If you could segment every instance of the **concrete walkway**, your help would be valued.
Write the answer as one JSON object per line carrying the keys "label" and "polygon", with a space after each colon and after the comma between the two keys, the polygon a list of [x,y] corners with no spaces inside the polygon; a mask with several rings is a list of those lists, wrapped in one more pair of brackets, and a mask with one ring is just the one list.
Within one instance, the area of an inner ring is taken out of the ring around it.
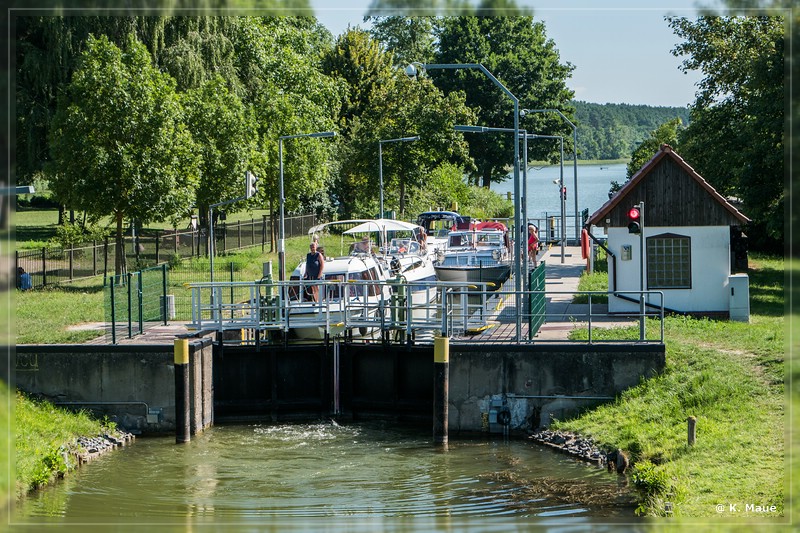
{"label": "concrete walkway", "polygon": [[[582,259],[580,246],[565,246],[563,260],[560,246],[554,246],[540,255],[539,260],[546,262],[546,278],[545,282],[546,298],[546,322],[541,326],[535,340],[567,340],[571,330],[587,326],[590,313],[590,304],[573,304],[574,293],[578,291],[580,277],[587,270],[588,260]],[[591,316],[592,327],[617,327],[635,325],[636,320],[627,320],[623,317],[609,317],[607,304],[592,303]]]}

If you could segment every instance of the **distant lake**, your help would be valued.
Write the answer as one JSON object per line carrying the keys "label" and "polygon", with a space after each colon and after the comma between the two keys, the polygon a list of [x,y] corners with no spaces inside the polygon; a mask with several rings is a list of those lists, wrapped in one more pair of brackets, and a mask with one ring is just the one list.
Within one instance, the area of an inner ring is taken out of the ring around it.
{"label": "distant lake", "polygon": [[[613,180],[624,184],[626,173],[626,164],[588,165],[579,164],[577,168],[578,200],[579,211],[588,208],[590,215],[608,200],[608,193]],[[560,165],[539,167],[529,167],[527,175],[528,208],[527,218],[543,218],[547,215],[560,215],[559,187],[552,181],[559,178]],[[564,179],[567,189],[566,213],[570,219],[574,212],[574,172],[572,162],[564,165]],[[514,190],[513,174],[509,174],[509,179],[499,184],[493,183],[491,189],[503,195]]]}

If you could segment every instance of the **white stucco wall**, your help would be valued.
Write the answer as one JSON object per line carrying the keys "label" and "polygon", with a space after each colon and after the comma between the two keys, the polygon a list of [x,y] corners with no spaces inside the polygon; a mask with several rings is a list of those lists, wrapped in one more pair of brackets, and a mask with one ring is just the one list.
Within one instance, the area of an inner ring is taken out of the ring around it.
{"label": "white stucco wall", "polygon": [[[699,312],[725,312],[729,310],[728,280],[730,273],[730,231],[728,226],[708,226],[704,227],[646,227],[644,238],[667,233],[691,237],[691,289],[651,289],[664,291],[664,307],[680,311]],[[617,271],[617,290],[640,290],[640,240],[639,235],[629,233],[627,228],[608,228],[608,247],[617,257],[616,263]],[[611,297],[609,301],[609,312],[638,312],[638,304]],[[631,245],[632,249],[631,260],[622,260],[622,245]],[[614,274],[613,262],[609,260],[609,289],[612,289]],[[659,296],[653,295],[647,300],[657,305]],[[644,264],[645,289],[647,276],[645,259]],[[638,295],[630,294],[628,296],[638,299]]]}

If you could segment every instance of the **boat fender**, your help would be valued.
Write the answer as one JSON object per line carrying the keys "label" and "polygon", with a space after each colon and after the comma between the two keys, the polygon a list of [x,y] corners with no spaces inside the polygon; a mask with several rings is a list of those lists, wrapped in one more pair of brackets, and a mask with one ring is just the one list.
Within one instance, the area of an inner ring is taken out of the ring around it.
{"label": "boat fender", "polygon": [[584,228],[581,233],[581,249],[582,259],[588,259],[590,252],[590,245],[588,231]]}

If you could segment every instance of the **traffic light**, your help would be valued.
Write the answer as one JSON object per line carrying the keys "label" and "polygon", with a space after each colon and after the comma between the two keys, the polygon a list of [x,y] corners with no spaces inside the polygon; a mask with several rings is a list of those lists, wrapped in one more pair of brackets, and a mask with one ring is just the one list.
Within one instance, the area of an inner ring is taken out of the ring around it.
{"label": "traffic light", "polygon": [[562,200],[566,200],[567,198],[567,188],[564,186],[561,187]]}
{"label": "traffic light", "polygon": [[629,209],[627,214],[628,218],[628,227],[629,233],[637,234],[641,233],[641,228],[640,211],[638,207],[633,207]]}
{"label": "traffic light", "polygon": [[246,189],[246,193],[245,198],[249,199],[254,196],[257,192],[257,185],[258,179],[251,171],[247,171],[245,175]]}

